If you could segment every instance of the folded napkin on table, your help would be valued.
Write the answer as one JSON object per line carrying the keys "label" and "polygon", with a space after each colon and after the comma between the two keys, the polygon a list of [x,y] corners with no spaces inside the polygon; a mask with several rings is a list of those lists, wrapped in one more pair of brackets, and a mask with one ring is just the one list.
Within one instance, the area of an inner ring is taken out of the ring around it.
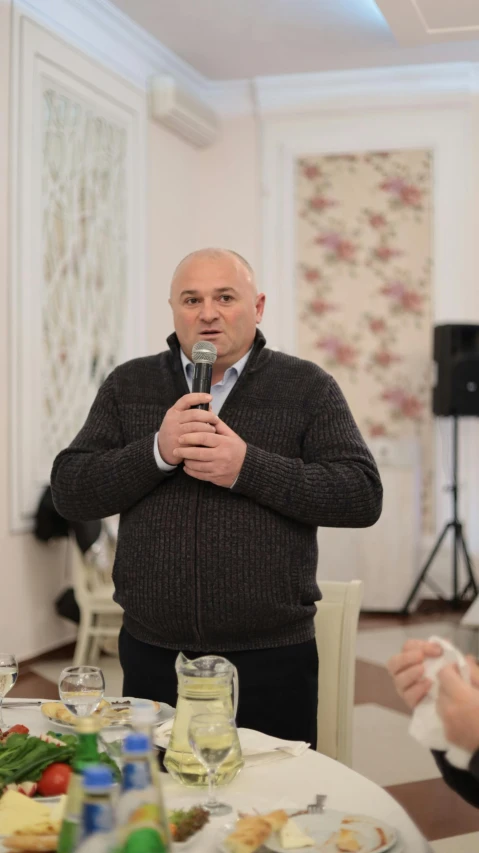
{"label": "folded napkin on table", "polygon": [[[300,756],[310,747],[306,742],[286,741],[249,729],[239,728],[238,733],[242,751],[246,766],[267,763],[287,758]],[[167,747],[173,724],[173,718],[155,728],[154,741],[157,746]]]}
{"label": "folded napkin on table", "polygon": [[440,657],[432,658],[426,658],[424,664],[426,678],[432,681],[432,687],[427,695],[414,710],[409,729],[409,734],[425,747],[434,750],[446,752],[446,757],[449,763],[460,769],[467,769],[471,758],[471,754],[462,749],[451,744],[446,739],[443,724],[436,710],[436,704],[439,688],[437,675],[447,664],[457,664],[461,677],[470,684],[470,672],[466,661],[461,652],[445,639],[435,636],[430,636],[429,642],[440,645],[444,651]]}

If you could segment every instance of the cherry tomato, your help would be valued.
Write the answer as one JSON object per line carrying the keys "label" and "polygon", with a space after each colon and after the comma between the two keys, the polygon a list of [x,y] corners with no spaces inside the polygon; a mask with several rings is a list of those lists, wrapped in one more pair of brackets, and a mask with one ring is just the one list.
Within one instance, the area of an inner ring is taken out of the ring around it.
{"label": "cherry tomato", "polygon": [[27,734],[29,733],[29,729],[25,726],[20,724],[16,724],[8,729],[5,733],[5,735],[7,735],[15,733]]}
{"label": "cherry tomato", "polygon": [[72,770],[70,766],[63,763],[54,763],[45,769],[38,783],[38,793],[45,797],[61,795],[67,793],[68,786]]}

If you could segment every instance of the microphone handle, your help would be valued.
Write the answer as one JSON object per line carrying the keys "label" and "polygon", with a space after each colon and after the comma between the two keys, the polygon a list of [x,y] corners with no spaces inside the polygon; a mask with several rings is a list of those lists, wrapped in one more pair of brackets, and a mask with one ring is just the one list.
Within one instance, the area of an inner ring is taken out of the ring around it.
{"label": "microphone handle", "polygon": [[[194,373],[192,387],[192,393],[205,393],[210,394],[211,390],[212,368],[212,364],[201,362],[197,362],[194,367]],[[200,410],[209,411],[209,403],[204,403],[192,407]]]}

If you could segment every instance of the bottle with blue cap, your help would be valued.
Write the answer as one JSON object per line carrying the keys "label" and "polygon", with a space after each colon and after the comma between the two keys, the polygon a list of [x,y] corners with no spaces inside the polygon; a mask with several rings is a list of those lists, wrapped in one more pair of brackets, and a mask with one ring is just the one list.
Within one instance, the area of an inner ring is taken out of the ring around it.
{"label": "bottle with blue cap", "polygon": [[162,802],[158,795],[157,787],[151,773],[151,746],[149,737],[145,734],[137,732],[126,736],[123,745],[123,765],[122,788],[118,801],[117,814],[117,839],[121,853],[166,853],[171,849],[166,812],[162,807]]}
{"label": "bottle with blue cap", "polygon": [[83,774],[86,768],[98,764],[100,760],[98,750],[97,737],[99,729],[98,720],[91,717],[78,718],[76,731],[78,738],[78,743],[73,761],[73,772],[69,783],[65,813],[62,824],[57,849],[58,853],[73,853],[77,848],[80,836],[83,798]]}
{"label": "bottle with blue cap", "polygon": [[79,845],[76,849],[77,853],[114,853],[116,846],[114,805],[113,800],[114,781],[111,769],[104,765],[92,765],[83,772],[83,803]]}

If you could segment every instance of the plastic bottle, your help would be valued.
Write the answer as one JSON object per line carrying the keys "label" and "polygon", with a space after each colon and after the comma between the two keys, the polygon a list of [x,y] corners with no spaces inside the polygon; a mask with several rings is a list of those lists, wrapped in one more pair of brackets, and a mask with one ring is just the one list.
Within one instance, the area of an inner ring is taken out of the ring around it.
{"label": "plastic bottle", "polygon": [[165,853],[171,849],[167,820],[162,801],[159,796],[160,790],[152,772],[150,740],[146,734],[134,732],[126,737],[123,746],[123,767],[122,790],[119,797],[117,811],[117,837],[120,850],[124,853]]}
{"label": "plastic bottle", "polygon": [[83,782],[82,775],[84,770],[88,767],[99,763],[99,758],[97,742],[98,722],[90,717],[78,719],[76,731],[79,739],[77,748],[73,763],[73,772],[71,776],[67,794],[67,800],[56,853],[72,853],[76,848],[78,841],[83,802]]}
{"label": "plastic bottle", "polygon": [[113,853],[116,845],[116,839],[114,831],[113,776],[111,770],[104,765],[91,765],[83,772],[83,801],[80,840],[76,853]]}
{"label": "plastic bottle", "polygon": [[154,729],[157,724],[157,713],[154,706],[151,702],[145,702],[137,701],[132,708],[132,726],[134,731],[147,736],[149,744],[149,751],[150,765],[152,780],[157,792],[157,801],[160,814],[160,821],[164,834],[168,841],[168,845],[171,850],[171,837],[167,810],[165,806],[161,776],[158,760],[158,756],[154,746]]}
{"label": "plastic bottle", "polygon": [[158,790],[161,803],[163,806],[163,800],[161,780],[158,763],[155,753],[153,742],[153,732],[154,728],[157,723],[155,707],[150,703],[137,701],[132,707],[131,716],[132,729],[137,733],[145,735],[148,739],[151,771],[153,781]]}

